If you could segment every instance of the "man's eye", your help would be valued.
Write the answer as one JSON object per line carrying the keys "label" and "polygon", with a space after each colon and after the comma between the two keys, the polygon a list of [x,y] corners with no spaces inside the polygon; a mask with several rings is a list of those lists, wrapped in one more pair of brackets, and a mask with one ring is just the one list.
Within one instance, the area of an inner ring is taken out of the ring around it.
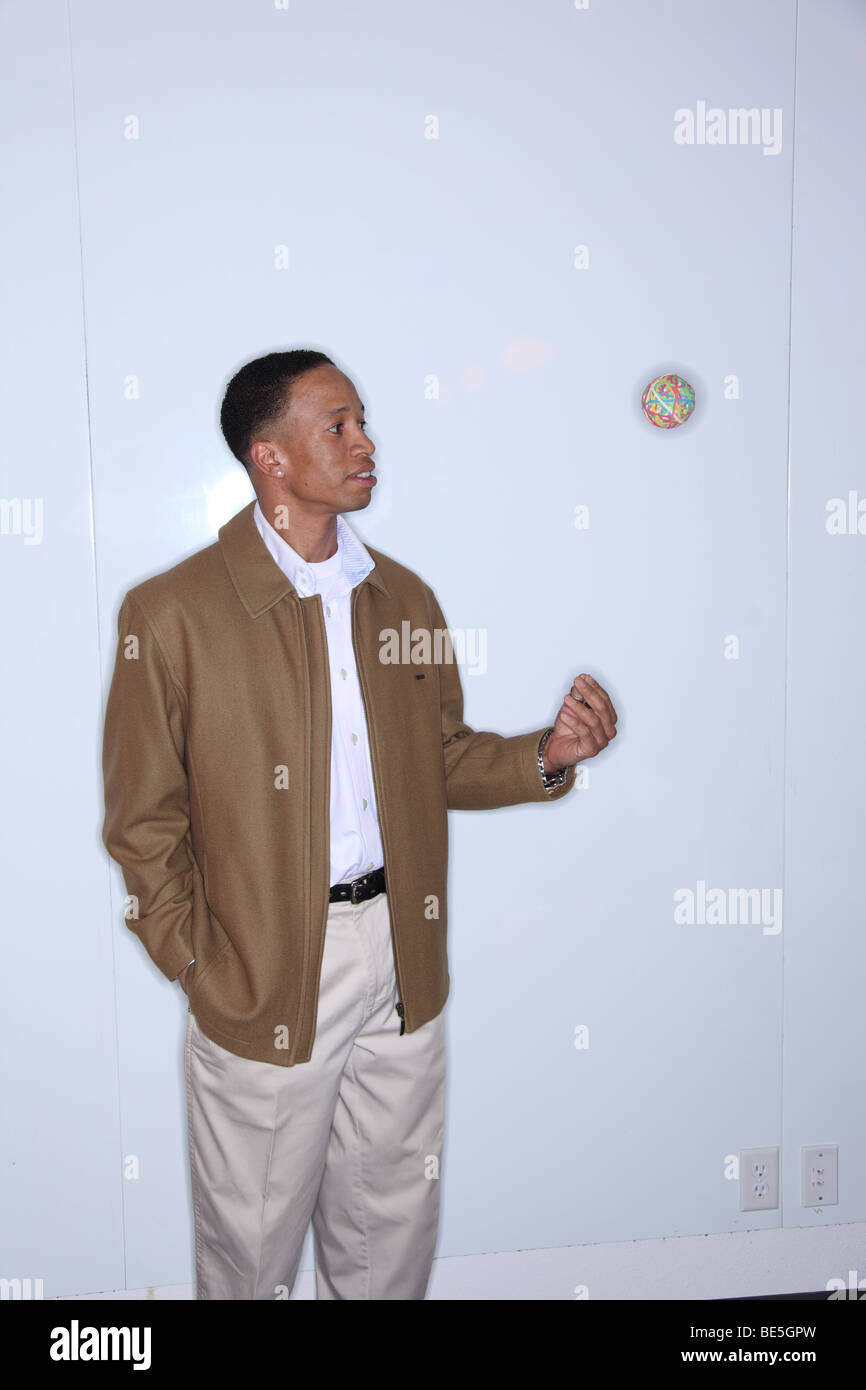
{"label": "man's eye", "polygon": [[[329,432],[331,430],[335,430],[339,431],[343,426],[344,422],[337,422],[329,428]],[[367,423],[366,419],[363,421],[359,422],[362,429],[366,431]]]}

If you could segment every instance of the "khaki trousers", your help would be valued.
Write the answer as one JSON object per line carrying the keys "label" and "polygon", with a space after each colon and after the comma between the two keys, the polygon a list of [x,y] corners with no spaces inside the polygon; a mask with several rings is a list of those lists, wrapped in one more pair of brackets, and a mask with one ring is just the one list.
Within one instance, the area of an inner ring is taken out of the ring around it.
{"label": "khaki trousers", "polygon": [[317,1299],[421,1300],[425,1296],[437,1238],[445,1089],[444,1014],[401,1037],[387,895],[382,893],[359,904],[330,904],[320,984],[316,1035],[311,1060],[288,1068],[238,1057],[206,1038],[190,1010],[185,1049],[189,1152],[195,1225],[197,1299],[265,1300],[289,1298],[310,1220],[313,1224]]}

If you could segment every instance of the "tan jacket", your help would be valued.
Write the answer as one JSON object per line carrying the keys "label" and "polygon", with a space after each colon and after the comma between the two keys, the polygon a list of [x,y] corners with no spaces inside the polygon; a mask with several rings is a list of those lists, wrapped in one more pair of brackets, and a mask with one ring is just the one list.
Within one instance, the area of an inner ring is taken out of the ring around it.
{"label": "tan jacket", "polygon": [[[191,1007],[205,1035],[238,1056],[287,1067],[310,1060],[315,1035],[319,981],[329,903],[330,687],[326,632],[320,595],[301,597],[270,556],[256,528],[252,502],[220,529],[218,541],[129,591],[119,611],[118,650],[107,706],[104,737],[105,847],[121,866],[131,902],[126,922],[170,981],[195,957],[186,980]],[[514,737],[472,730],[462,721],[462,689],[445,621],[433,592],[414,572],[368,546],[375,567],[351,592],[353,642],[368,724],[397,978],[407,1033],[438,1015],[448,997],[447,914],[448,809],[483,809],[563,797],[575,783],[574,766],[561,787],[546,792],[536,760],[542,729]],[[386,631],[409,621],[413,654],[428,659],[393,665],[380,659]],[[416,639],[426,629],[429,652]]]}

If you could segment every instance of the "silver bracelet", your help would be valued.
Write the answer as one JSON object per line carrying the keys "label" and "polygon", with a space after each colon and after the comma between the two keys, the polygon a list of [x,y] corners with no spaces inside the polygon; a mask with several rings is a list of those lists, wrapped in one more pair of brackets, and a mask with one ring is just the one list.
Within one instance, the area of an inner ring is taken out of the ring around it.
{"label": "silver bracelet", "polygon": [[543,755],[544,748],[553,730],[552,725],[543,735],[538,748],[538,765],[545,790],[551,790],[563,784],[566,778],[568,769],[563,768],[549,774],[544,770]]}

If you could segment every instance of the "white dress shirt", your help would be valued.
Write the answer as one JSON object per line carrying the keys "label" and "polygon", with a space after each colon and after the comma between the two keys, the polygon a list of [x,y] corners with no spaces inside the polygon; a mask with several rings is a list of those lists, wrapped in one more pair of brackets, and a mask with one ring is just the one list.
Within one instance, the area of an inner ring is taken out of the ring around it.
{"label": "white dress shirt", "polygon": [[318,592],[322,601],[329,655],[332,714],[330,793],[330,884],[343,882],[383,866],[384,859],[373,780],[367,722],[353,648],[351,625],[351,591],[374,568],[374,561],[342,516],[337,514],[337,553],[323,562],[306,562],[267,521],[257,500],[254,510],[255,523],[272,557],[302,598]]}

